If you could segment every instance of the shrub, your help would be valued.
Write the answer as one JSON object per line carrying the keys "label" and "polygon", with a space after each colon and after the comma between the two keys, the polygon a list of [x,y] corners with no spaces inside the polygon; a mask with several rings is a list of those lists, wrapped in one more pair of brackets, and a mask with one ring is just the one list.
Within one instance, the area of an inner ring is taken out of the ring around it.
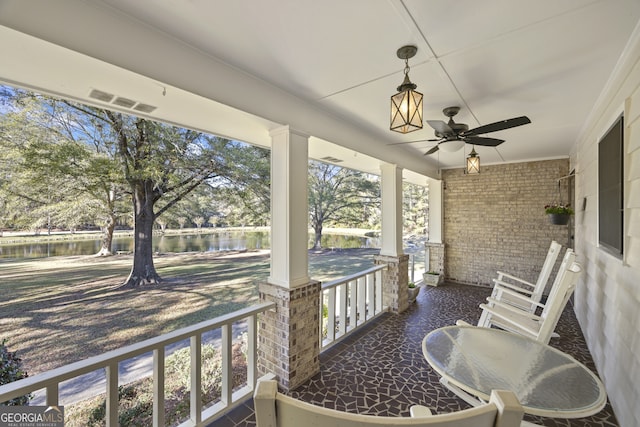
{"label": "shrub", "polygon": [[[9,352],[6,343],[6,339],[3,339],[0,345],[0,385],[6,384],[28,377],[27,372],[22,369],[22,359],[17,357],[16,352]],[[30,393],[29,394],[12,399],[0,404],[6,406],[21,406],[28,405],[29,400],[33,397]]]}
{"label": "shrub", "polygon": [[[145,386],[138,389],[135,385],[118,386],[118,403],[120,409],[118,415],[118,424],[124,426],[145,426],[151,418],[153,407],[152,395],[145,390]],[[90,412],[86,425],[88,427],[97,427],[105,425],[106,413],[106,401],[103,397],[100,401]]]}
{"label": "shrub", "polygon": [[[190,348],[186,347],[176,351],[171,355],[166,358],[166,375],[170,378],[175,378],[175,384],[167,380],[165,384],[165,392],[170,393],[181,388],[185,390],[190,390]],[[214,391],[219,394],[221,388],[220,380],[222,376],[222,365],[221,356],[212,345],[206,344],[202,346],[202,374],[201,384],[203,393]]]}

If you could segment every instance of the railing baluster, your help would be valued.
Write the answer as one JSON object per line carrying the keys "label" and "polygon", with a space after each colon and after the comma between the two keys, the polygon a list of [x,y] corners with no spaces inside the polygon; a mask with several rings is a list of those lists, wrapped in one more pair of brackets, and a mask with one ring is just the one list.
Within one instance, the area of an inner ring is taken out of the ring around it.
{"label": "railing baluster", "polygon": [[357,324],[359,325],[365,323],[366,319],[366,288],[365,286],[366,276],[362,276],[357,279],[357,290],[358,288],[357,297],[357,317],[358,319]]}
{"label": "railing baluster", "polygon": [[347,328],[347,294],[348,282],[339,286],[339,296],[340,300],[339,303],[340,307],[339,320],[339,334],[342,335],[346,334]]}
{"label": "railing baluster", "polygon": [[165,397],[164,393],[165,373],[165,348],[164,346],[154,349],[153,354],[153,427],[164,427],[165,423]]}
{"label": "railing baluster", "polygon": [[375,312],[376,297],[375,292],[374,283],[375,285],[375,273],[370,273],[372,274],[367,274],[366,278],[367,288],[367,320],[374,316]]}
{"label": "railing baluster", "polygon": [[221,397],[221,401],[228,407],[232,402],[232,381],[233,377],[232,372],[232,358],[231,325],[227,324],[222,326],[222,374]]}
{"label": "railing baluster", "polygon": [[335,339],[336,335],[336,329],[335,325],[336,317],[336,288],[334,287],[328,290],[328,296],[327,305],[328,309],[327,330],[327,337],[332,343]]}
{"label": "railing baluster", "polygon": [[357,280],[353,280],[349,282],[350,294],[350,326],[349,330],[357,328],[357,324],[358,319],[357,318],[358,314],[357,307],[358,293]]}
{"label": "railing baluster", "polygon": [[119,396],[118,389],[118,361],[112,361],[106,365],[105,369],[106,381],[106,386],[107,390],[106,395],[106,427],[116,427],[119,425],[118,412],[118,400]]}
{"label": "railing baluster", "polygon": [[383,296],[382,289],[382,271],[380,270],[375,272],[375,295],[376,293],[375,302],[375,313],[377,314],[382,311]]}
{"label": "railing baluster", "polygon": [[46,405],[49,406],[58,406],[59,404],[59,384],[60,383],[56,382],[55,383],[47,385],[46,390]]}
{"label": "railing baluster", "polygon": [[193,423],[197,425],[201,422],[202,411],[201,392],[201,377],[202,343],[201,334],[198,333],[190,337],[190,368],[191,375],[190,378],[190,418]]}
{"label": "railing baluster", "polygon": [[248,342],[247,343],[247,383],[251,388],[252,390],[255,389],[257,378],[257,315],[253,314],[247,321],[248,323],[247,338]]}

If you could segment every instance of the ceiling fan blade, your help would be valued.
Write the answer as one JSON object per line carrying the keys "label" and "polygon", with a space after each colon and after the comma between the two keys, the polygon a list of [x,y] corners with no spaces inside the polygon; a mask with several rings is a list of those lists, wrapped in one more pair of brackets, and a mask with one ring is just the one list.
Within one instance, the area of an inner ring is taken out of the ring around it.
{"label": "ceiling fan blade", "polygon": [[426,142],[441,141],[441,138],[437,138],[439,139],[425,139],[408,141],[392,143],[385,144],[390,146],[397,145],[409,144],[413,143]]}
{"label": "ceiling fan blade", "polygon": [[428,155],[432,154],[438,151],[439,150],[438,145],[436,145],[424,154],[425,156]]}
{"label": "ceiling fan blade", "polygon": [[464,137],[465,142],[471,144],[481,146],[485,146],[494,147],[499,145],[505,141],[503,140],[494,138],[484,137],[471,136],[471,137]]}
{"label": "ceiling fan blade", "polygon": [[443,135],[447,135],[454,134],[454,132],[452,128],[446,123],[442,121],[438,120],[427,120],[427,123],[438,133]]}
{"label": "ceiling fan blade", "polygon": [[493,123],[478,127],[467,131],[462,134],[465,136],[471,136],[498,131],[515,127],[531,123],[530,119],[526,116],[516,117],[517,118],[508,119]]}
{"label": "ceiling fan blade", "polygon": [[398,145],[409,144],[413,144],[417,142],[440,141],[441,138],[437,138],[439,139],[416,139],[412,141],[396,142],[391,142],[388,144],[386,145]]}

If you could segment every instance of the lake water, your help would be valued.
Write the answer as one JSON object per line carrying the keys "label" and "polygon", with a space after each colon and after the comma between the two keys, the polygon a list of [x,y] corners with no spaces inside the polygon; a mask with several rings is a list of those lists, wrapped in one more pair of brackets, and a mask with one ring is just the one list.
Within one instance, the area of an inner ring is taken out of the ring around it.
{"label": "lake water", "polygon": [[[171,252],[208,252],[261,249],[270,249],[269,232],[222,232],[185,235],[176,235],[154,236],[153,242],[154,252],[166,253]],[[35,258],[57,256],[92,255],[100,250],[100,239],[89,240],[84,240],[41,242],[0,245],[0,258]],[[354,236],[328,234],[322,236],[322,246],[329,248],[379,248],[379,238],[373,238]],[[114,237],[112,251],[120,251],[129,252],[133,251],[133,237]],[[310,236],[310,247],[314,236]]]}

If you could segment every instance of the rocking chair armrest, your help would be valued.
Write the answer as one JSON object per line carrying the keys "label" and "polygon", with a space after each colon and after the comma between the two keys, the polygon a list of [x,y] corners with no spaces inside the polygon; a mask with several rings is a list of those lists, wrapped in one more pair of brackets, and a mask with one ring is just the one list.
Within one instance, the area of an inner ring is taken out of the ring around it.
{"label": "rocking chair armrest", "polygon": [[537,315],[502,302],[498,300],[491,298],[487,298],[487,300],[490,305],[484,304],[480,304],[480,307],[484,310],[486,310],[495,315],[500,315],[492,307],[499,307],[510,312],[525,318],[541,321],[541,317]]}
{"label": "rocking chair armrest", "polygon": [[414,405],[410,407],[410,412],[411,418],[429,417],[433,415],[432,414],[429,408],[425,406],[421,405]]}
{"label": "rocking chair armrest", "polygon": [[[530,337],[536,339],[538,332],[521,320],[532,318],[537,321],[537,316],[524,312],[517,313],[515,316],[511,316],[509,312],[495,310],[495,308],[485,304],[480,304],[481,308],[491,314],[491,324],[501,327],[507,326],[506,330],[511,330],[512,327],[516,333],[522,334]],[[507,306],[503,308],[509,309],[511,308]]]}
{"label": "rocking chair armrest", "polygon": [[526,294],[531,295],[533,294],[533,290],[526,289],[507,282],[505,282],[499,279],[493,279],[494,284],[495,282],[494,289],[498,284],[498,287],[504,287],[509,288],[515,291]]}
{"label": "rocking chair armrest", "polygon": [[493,289],[498,290],[515,298],[521,301],[522,303],[535,305],[537,307],[542,308],[546,307],[544,306],[545,305],[533,300],[530,296],[524,295],[519,291],[515,291],[511,289],[504,287],[500,285],[496,285]]}
{"label": "rocking chair armrest", "polygon": [[503,280],[504,276],[510,279],[534,288],[535,288],[535,284],[532,283],[528,281],[517,277],[505,272],[497,271],[498,275],[498,279],[496,280]]}

